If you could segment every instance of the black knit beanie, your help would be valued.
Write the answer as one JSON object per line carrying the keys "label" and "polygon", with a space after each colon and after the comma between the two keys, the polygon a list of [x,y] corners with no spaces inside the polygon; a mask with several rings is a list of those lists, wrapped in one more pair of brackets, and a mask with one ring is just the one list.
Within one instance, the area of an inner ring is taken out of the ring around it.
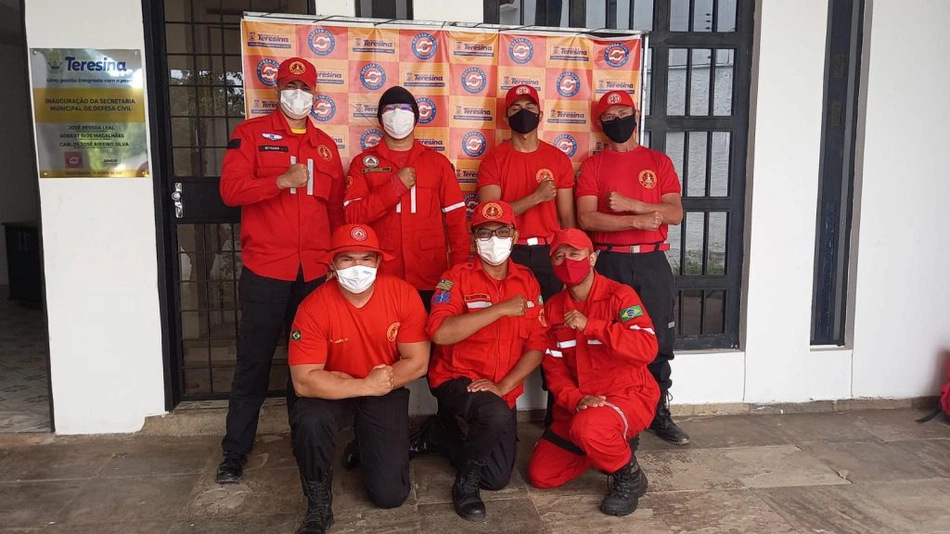
{"label": "black knit beanie", "polygon": [[418,105],[413,95],[406,89],[400,86],[393,86],[384,92],[381,96],[378,104],[377,117],[381,124],[381,118],[384,107],[393,104],[407,104],[412,107],[415,118],[415,122],[418,123],[419,117],[419,110]]}

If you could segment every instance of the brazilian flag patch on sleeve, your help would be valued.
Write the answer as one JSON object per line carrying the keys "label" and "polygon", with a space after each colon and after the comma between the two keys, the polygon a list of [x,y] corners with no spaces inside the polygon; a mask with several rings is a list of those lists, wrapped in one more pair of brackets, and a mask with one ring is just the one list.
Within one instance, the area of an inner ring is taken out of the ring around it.
{"label": "brazilian flag patch on sleeve", "polygon": [[635,305],[628,308],[621,310],[620,315],[621,322],[625,322],[644,315],[642,308],[638,305]]}
{"label": "brazilian flag patch on sleeve", "polygon": [[292,340],[296,341],[300,341],[302,337],[301,331],[299,330],[293,330],[291,334],[291,336]]}

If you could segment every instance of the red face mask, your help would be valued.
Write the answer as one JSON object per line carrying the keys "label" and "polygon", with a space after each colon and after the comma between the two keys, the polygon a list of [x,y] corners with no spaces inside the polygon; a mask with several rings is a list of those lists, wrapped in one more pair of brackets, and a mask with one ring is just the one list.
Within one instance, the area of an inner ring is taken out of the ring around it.
{"label": "red face mask", "polygon": [[591,270],[591,266],[589,261],[589,257],[580,260],[576,260],[565,258],[561,264],[557,265],[553,265],[553,272],[555,276],[569,287],[575,286],[581,283],[587,277]]}

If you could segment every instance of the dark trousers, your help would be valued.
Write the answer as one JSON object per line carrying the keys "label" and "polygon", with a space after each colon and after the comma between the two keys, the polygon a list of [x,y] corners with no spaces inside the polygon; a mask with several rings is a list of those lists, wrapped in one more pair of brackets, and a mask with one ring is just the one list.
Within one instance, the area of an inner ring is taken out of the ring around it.
{"label": "dark trousers", "polygon": [[[467,386],[473,381],[468,378],[457,378],[444,383],[431,391],[438,401],[438,418],[445,431],[443,452],[458,470],[467,461],[486,462],[481,475],[480,486],[485,489],[499,490],[508,485],[515,464],[517,449],[517,411],[509,407],[506,401],[490,392],[467,392]],[[464,433],[461,428],[463,424],[466,429]]]}
{"label": "dark trousers", "polygon": [[222,442],[223,452],[244,455],[250,453],[257,430],[259,412],[268,392],[271,366],[281,332],[288,332],[299,305],[305,297],[324,282],[325,278],[304,282],[302,270],[295,281],[285,281],[259,276],[244,266],[239,283],[239,301],[241,313],[237,346],[237,360],[230,393],[225,436]]}
{"label": "dark trousers", "polygon": [[672,385],[670,361],[675,357],[673,351],[675,336],[674,301],[676,296],[674,275],[664,252],[660,251],[639,254],[601,251],[596,264],[596,270],[606,277],[629,286],[636,291],[653,323],[659,347],[657,357],[648,367],[660,387],[661,395],[665,395]]}
{"label": "dark trousers", "polygon": [[353,425],[357,438],[366,488],[372,502],[380,508],[396,508],[404,503],[411,489],[409,470],[408,439],[408,407],[410,392],[405,388],[400,388],[380,397],[361,397],[338,400],[330,400],[300,397],[295,402],[291,412],[291,434],[293,451],[303,480],[322,480],[330,471],[336,447],[336,436],[342,428]]}
{"label": "dark trousers", "polygon": [[537,245],[533,246],[523,245],[515,245],[512,250],[511,257],[512,261],[529,268],[538,281],[541,288],[541,294],[545,301],[558,292],[563,288],[563,283],[554,275],[548,245]]}
{"label": "dark trousers", "polygon": [[421,299],[423,303],[425,310],[427,314],[431,311],[431,301],[435,292],[434,290],[419,290],[418,292]]}

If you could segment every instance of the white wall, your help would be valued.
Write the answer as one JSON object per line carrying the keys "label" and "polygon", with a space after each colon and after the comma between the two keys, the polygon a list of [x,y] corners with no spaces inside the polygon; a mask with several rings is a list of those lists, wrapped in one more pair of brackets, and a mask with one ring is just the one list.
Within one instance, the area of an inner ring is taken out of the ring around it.
{"label": "white wall", "polygon": [[947,157],[946,125],[950,123],[950,105],[947,100],[950,72],[944,65],[950,51],[950,36],[945,29],[950,21],[950,2],[939,0],[874,0],[870,36],[866,125],[861,206],[854,342],[854,395],[859,396],[903,397],[933,394],[944,378],[942,348],[950,348],[950,225],[946,217],[950,188],[950,162]]}
{"label": "white wall", "polygon": [[[135,431],[141,427],[146,416],[164,412],[164,393],[160,315],[157,286],[156,233],[151,179],[45,179],[40,181],[50,342],[51,378],[56,432],[69,434]],[[141,3],[136,1],[92,0],[29,0],[26,4],[27,45],[32,48],[69,47],[144,49]]]}
{"label": "white wall", "polygon": [[421,20],[461,22],[484,22],[483,2],[479,1],[413,0],[413,12],[414,18]]}

